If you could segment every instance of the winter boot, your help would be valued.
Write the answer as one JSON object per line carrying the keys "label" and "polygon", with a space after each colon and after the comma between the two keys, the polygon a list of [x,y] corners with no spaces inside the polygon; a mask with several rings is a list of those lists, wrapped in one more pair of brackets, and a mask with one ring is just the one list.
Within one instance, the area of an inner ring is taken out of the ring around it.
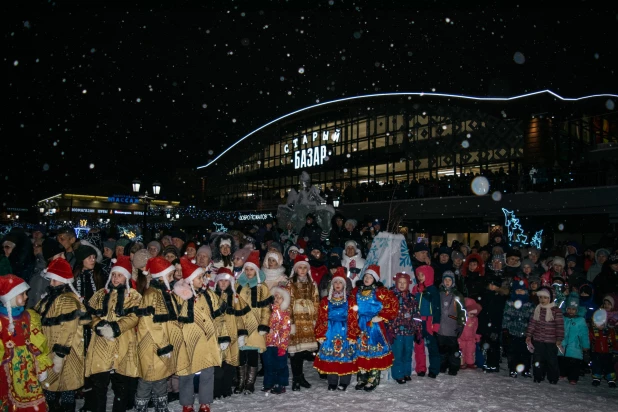
{"label": "winter boot", "polygon": [[426,373],[425,371],[420,371],[422,372],[417,372],[417,376],[420,377],[424,377]]}
{"label": "winter boot", "polygon": [[183,406],[182,408],[182,412],[194,412],[194,409],[192,405],[190,406]]}
{"label": "winter boot", "polygon": [[244,392],[245,387],[247,378],[248,364],[246,364],[238,367],[237,368],[237,381],[238,383],[234,390],[234,394],[240,394]]}
{"label": "winter boot", "polygon": [[592,385],[595,386],[600,386],[601,381],[600,380],[600,379],[595,378],[594,380],[593,378]]}
{"label": "winter boot", "polygon": [[362,390],[367,385],[368,373],[358,372],[357,375],[357,383],[355,387],[356,390]]}
{"label": "winter boot", "polygon": [[149,398],[137,398],[136,396],[135,401],[135,412],[146,412],[148,407]]}
{"label": "winter boot", "polygon": [[166,394],[165,396],[161,396],[154,399],[155,407],[155,412],[169,412],[168,407],[168,398]]}
{"label": "winter boot", "polygon": [[242,393],[246,394],[250,394],[254,393],[255,387],[255,383],[257,375],[257,367],[249,367],[247,374],[246,382],[244,392]]}
{"label": "winter boot", "polygon": [[614,381],[609,381],[608,384],[609,388],[616,388],[616,382]]}
{"label": "winter boot", "polygon": [[293,391],[300,391],[301,384],[300,383],[299,377],[293,377],[292,388]]}
{"label": "winter boot", "polygon": [[306,388],[311,388],[312,385],[305,379],[304,374],[301,374],[299,377],[299,383],[301,387]]}
{"label": "winter boot", "polygon": [[275,385],[275,386],[270,392],[270,393],[278,395],[282,394],[286,392],[286,388],[283,386],[279,385]]}
{"label": "winter boot", "polygon": [[211,412],[210,406],[205,404],[200,404],[199,412]]}
{"label": "winter boot", "polygon": [[346,391],[348,385],[344,384],[340,384],[337,386],[337,390],[342,391]]}
{"label": "winter boot", "polygon": [[337,389],[337,385],[333,384],[329,384],[328,387],[328,391],[336,391]]}

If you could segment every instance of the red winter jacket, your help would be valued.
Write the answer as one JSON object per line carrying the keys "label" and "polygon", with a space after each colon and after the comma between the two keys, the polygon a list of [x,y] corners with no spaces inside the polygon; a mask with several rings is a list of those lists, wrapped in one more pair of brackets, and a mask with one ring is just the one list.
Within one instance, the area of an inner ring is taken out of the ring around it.
{"label": "red winter jacket", "polygon": [[607,327],[603,329],[598,329],[595,325],[590,325],[589,330],[589,337],[591,344],[592,352],[597,353],[605,354],[610,353],[617,348],[616,341],[616,334],[614,329]]}

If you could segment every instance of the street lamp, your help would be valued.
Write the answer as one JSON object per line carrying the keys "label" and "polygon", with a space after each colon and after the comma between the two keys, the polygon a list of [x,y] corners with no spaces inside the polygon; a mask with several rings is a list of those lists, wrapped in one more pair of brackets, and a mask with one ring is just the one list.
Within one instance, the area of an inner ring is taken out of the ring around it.
{"label": "street lamp", "polygon": [[140,180],[136,179],[132,181],[132,184],[133,192],[137,194],[138,193],[139,193],[140,188],[141,184]]}
{"label": "street lamp", "polygon": [[45,213],[45,209],[44,207],[40,207],[39,210],[40,213],[43,214]]}
{"label": "street lamp", "polygon": [[340,203],[340,202],[339,198],[335,198],[333,201],[333,204],[334,208],[338,208]]}
{"label": "street lamp", "polygon": [[[143,229],[142,233],[145,235],[147,227],[147,215],[151,201],[156,198],[149,196],[148,191],[145,191],[143,196],[139,196],[139,192],[141,185],[141,181],[137,178],[133,180],[132,185],[133,192],[141,199],[144,204],[144,208]],[[156,196],[160,195],[161,185],[159,182],[155,181],[152,187],[153,195]]]}
{"label": "street lamp", "polygon": [[156,182],[154,182],[153,185],[153,194],[156,196],[158,196],[160,193],[161,186],[160,183]]}
{"label": "street lamp", "polygon": [[166,213],[166,218],[169,219],[171,218],[171,215],[169,211]]}

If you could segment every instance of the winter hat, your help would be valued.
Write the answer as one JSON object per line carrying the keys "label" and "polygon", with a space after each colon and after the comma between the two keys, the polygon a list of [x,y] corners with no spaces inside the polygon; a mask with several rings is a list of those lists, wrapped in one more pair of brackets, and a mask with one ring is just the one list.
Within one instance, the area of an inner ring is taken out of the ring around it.
{"label": "winter hat", "polygon": [[603,301],[607,301],[606,300],[612,305],[612,311],[615,307],[615,300],[613,296],[609,294],[603,297]]}
{"label": "winter hat", "polygon": [[467,314],[471,314],[477,316],[478,316],[481,311],[482,311],[482,307],[476,300],[472,298],[466,297],[464,301],[464,305],[466,309]]}
{"label": "winter hat", "polygon": [[112,259],[113,266],[110,271],[110,275],[109,276],[105,286],[106,291],[109,292],[109,286],[111,282],[113,272],[117,272],[125,276],[126,280],[126,289],[128,293],[130,290],[130,281],[132,277],[132,265],[129,256],[120,256],[116,259]]}
{"label": "winter hat", "polygon": [[[537,291],[537,296],[544,296],[549,297],[550,302],[549,307],[546,308],[545,319],[546,322],[550,322],[554,320],[554,317],[551,309],[555,306],[553,302],[553,291],[547,287],[543,287]],[[539,321],[540,319],[541,307],[540,303],[535,309],[533,315],[533,320]]]}
{"label": "winter hat", "polygon": [[170,273],[175,272],[175,266],[169,262],[162,256],[157,256],[148,260],[143,272],[146,275],[150,274],[153,279],[163,278],[164,283],[169,291],[170,290],[170,286],[166,276]]}
{"label": "winter hat", "polygon": [[126,238],[120,238],[122,239],[118,239],[115,243],[115,247],[116,247],[120,246],[124,248],[125,247],[130,243],[131,243],[130,239]]}
{"label": "winter hat", "polygon": [[2,244],[10,246],[11,248],[15,248],[17,241],[18,241],[17,238],[12,235],[8,234],[3,240]]}
{"label": "winter hat", "polygon": [[298,266],[301,265],[306,265],[309,270],[309,275],[311,269],[307,255],[302,254],[298,254],[295,259],[294,261],[294,265],[291,273],[295,273]]}
{"label": "winter hat", "polygon": [[204,269],[193,263],[192,261],[185,257],[180,258],[180,263],[182,270],[182,277],[186,284],[190,286],[194,297],[197,295],[193,286],[193,280],[199,276],[203,276],[205,272]]}
{"label": "winter hat", "polygon": [[346,249],[349,247],[347,246],[352,246],[356,249],[357,253],[360,251],[358,247],[358,245],[356,241],[352,240],[349,240],[345,242],[344,249]]}
{"label": "winter hat", "polygon": [[511,249],[506,253],[506,257],[517,257],[521,259],[522,256],[520,251],[515,249]]}
{"label": "winter hat", "polygon": [[196,256],[201,254],[205,254],[210,258],[212,259],[212,253],[211,249],[209,245],[201,245],[197,251]]}
{"label": "winter hat", "polygon": [[296,251],[298,253],[302,253],[298,247],[294,245],[293,245],[288,248],[286,253],[289,254],[290,251]]}
{"label": "winter hat", "polygon": [[368,275],[370,275],[374,278],[375,282],[379,282],[380,278],[380,266],[372,264],[373,265],[369,265],[367,269],[365,270],[364,275],[370,274]]}
{"label": "winter hat", "polygon": [[[239,257],[244,261],[246,262],[249,256],[252,252],[253,251],[252,246],[248,245],[246,247],[240,248],[233,253],[232,258],[234,259],[238,257]],[[228,239],[222,239],[220,245],[227,244],[227,243],[231,244]]]}
{"label": "winter hat", "polygon": [[528,266],[534,269],[535,266],[531,259],[527,258],[522,261],[521,266],[522,268],[526,266]]}
{"label": "winter hat", "polygon": [[415,244],[413,248],[413,253],[424,251],[428,252],[429,254],[430,250],[427,244],[423,242],[421,242],[416,244]]}
{"label": "winter hat", "polygon": [[576,292],[571,292],[568,296],[565,301],[565,308],[574,308],[577,310],[579,309],[579,305],[580,301],[579,296]]}
{"label": "winter hat", "polygon": [[464,259],[464,254],[458,251],[453,251],[451,255],[451,259],[453,260],[458,259]]}
{"label": "winter hat", "polygon": [[449,257],[451,256],[453,252],[452,249],[446,246],[443,246],[438,249],[438,254],[440,255],[445,254],[449,256]]}
{"label": "winter hat", "polygon": [[179,230],[174,230],[169,233],[173,240],[173,238],[177,238],[183,241],[184,242],[186,242],[186,235],[183,231]]}
{"label": "winter hat", "polygon": [[593,293],[593,289],[591,285],[589,283],[585,283],[579,287],[579,293],[580,295],[584,293],[588,295],[588,297],[591,297]]}
{"label": "winter hat", "polygon": [[[191,247],[197,250],[198,248],[195,242],[191,241],[187,243],[186,242],[185,249],[185,250],[189,248],[190,247]],[[186,255],[186,252],[185,253]]]}
{"label": "winter hat", "polygon": [[246,261],[243,266],[243,272],[247,266],[251,267],[255,270],[256,274],[259,274],[260,270],[259,252],[258,250],[255,250],[251,251]]}
{"label": "winter hat", "polygon": [[59,281],[64,284],[68,284],[71,290],[77,295],[79,299],[82,299],[80,295],[74,287],[73,284],[74,280],[74,276],[70,264],[64,259],[56,259],[51,262],[45,270],[45,275],[46,279]]}
{"label": "winter hat", "polygon": [[135,268],[139,269],[143,269],[146,265],[147,263],[150,258],[150,254],[147,249],[141,249],[134,253],[132,260],[132,264]]}
{"label": "winter hat", "polygon": [[232,272],[229,268],[225,267],[222,267],[218,269],[218,270],[214,280],[215,281],[215,285],[217,284],[219,280],[228,280],[230,283],[230,289],[233,293],[235,290],[235,279]]}
{"label": "winter hat", "polygon": [[527,293],[520,295],[516,293],[519,290],[523,290],[527,292],[528,288],[527,282],[523,280],[519,280],[521,281],[513,281],[511,284],[511,300],[515,301],[519,300],[523,303],[529,302],[528,301],[529,294]]}
{"label": "winter hat", "polygon": [[410,292],[411,292],[413,284],[412,281],[411,277],[408,273],[404,272],[399,272],[393,278],[395,286],[396,286],[399,279],[405,279],[408,283],[408,288]]}
{"label": "winter hat", "polygon": [[147,244],[147,249],[149,249],[151,247],[155,247],[157,250],[157,254],[161,252],[161,244],[157,241],[152,241]]}
{"label": "winter hat", "polygon": [[282,243],[276,242],[272,242],[269,247],[269,248],[273,248],[277,250],[280,254],[283,254],[283,248],[281,244]]}
{"label": "winter hat", "polygon": [[82,244],[76,249],[75,248],[74,255],[75,257],[77,262],[80,263],[84,260],[90,256],[94,255],[96,260],[97,252],[94,247],[88,245]]}
{"label": "winter hat", "polygon": [[333,284],[335,281],[339,282],[343,282],[342,283],[344,287],[343,292],[344,300],[346,300],[347,277],[346,274],[345,268],[341,267],[339,267],[336,271],[332,278],[331,283],[329,290],[328,299],[330,300],[332,299],[333,289]]}
{"label": "winter hat", "polygon": [[283,257],[279,252],[269,251],[271,252],[267,252],[264,259],[263,266],[266,267],[269,258],[273,258],[278,264],[280,267],[283,263]]}
{"label": "winter hat", "polygon": [[53,257],[60,253],[63,253],[65,250],[59,242],[54,238],[46,238],[42,244],[42,253],[44,258],[46,262]]}
{"label": "winter hat", "polygon": [[597,309],[599,310],[595,311],[592,317],[593,324],[598,328],[602,328],[606,325],[607,321],[607,312],[603,309]]}
{"label": "winter hat", "polygon": [[[116,241],[110,240],[103,242],[103,247],[106,248],[111,249],[109,250],[115,251]],[[160,245],[159,248],[160,250]]]}
{"label": "winter hat", "polygon": [[283,301],[279,308],[283,311],[287,310],[289,308],[291,299],[289,291],[283,287],[275,286],[270,291],[270,293],[273,298],[273,303],[274,301],[274,296],[277,294],[281,295],[283,299]]}
{"label": "winter hat", "polygon": [[555,265],[559,265],[563,267],[564,269],[565,265],[565,259],[561,257],[557,256],[556,255],[553,259],[552,264]]}
{"label": "winter hat", "polygon": [[348,224],[349,223],[353,225],[355,227],[357,226],[358,222],[354,219],[347,219],[345,222],[344,226]]}
{"label": "winter hat", "polygon": [[536,293],[537,296],[545,296],[549,298],[550,302],[553,301],[554,297],[554,293],[552,289],[545,286],[543,287],[541,287]]}
{"label": "winter hat", "polygon": [[446,278],[450,278],[452,282],[451,288],[455,283],[455,276],[453,272],[448,270],[444,272],[442,276],[442,280],[443,282]]}
{"label": "winter hat", "polygon": [[574,254],[568,254],[566,258],[566,263],[571,262],[577,262],[578,256]]}
{"label": "winter hat", "polygon": [[8,274],[0,277],[0,302],[7,308],[9,322],[8,331],[12,333],[15,331],[12,315],[12,306],[11,301],[16,297],[30,288],[30,286],[22,279],[12,274]]}
{"label": "winter hat", "polygon": [[337,268],[342,266],[341,263],[341,259],[337,256],[330,256],[329,258],[329,262],[328,267],[332,269],[333,268]]}
{"label": "winter hat", "polygon": [[540,276],[538,274],[532,273],[531,273],[528,278],[528,280],[529,284],[534,283],[540,284],[541,282]]}
{"label": "winter hat", "polygon": [[180,257],[180,253],[178,249],[173,245],[171,244],[163,248],[162,256],[165,256],[170,253],[174,254],[177,258]]}

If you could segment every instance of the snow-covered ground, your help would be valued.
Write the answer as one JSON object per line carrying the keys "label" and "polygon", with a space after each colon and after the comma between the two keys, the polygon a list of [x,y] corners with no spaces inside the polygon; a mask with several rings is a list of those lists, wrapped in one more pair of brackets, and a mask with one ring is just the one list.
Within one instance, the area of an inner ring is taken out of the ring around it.
{"label": "snow-covered ground", "polygon": [[[255,393],[251,395],[234,395],[223,400],[216,400],[211,406],[212,412],[313,412],[317,411],[326,412],[339,410],[352,412],[375,411],[385,412],[416,411],[434,412],[447,411],[531,411],[588,412],[616,410],[618,403],[618,389],[610,389],[604,380],[600,387],[592,387],[590,375],[583,377],[575,387],[564,380],[552,386],[546,381],[536,385],[532,380],[519,377],[513,380],[505,371],[495,374],[485,374],[477,370],[464,370],[454,377],[442,373],[435,379],[413,376],[411,382],[401,385],[392,380],[383,379],[379,387],[371,393],[354,390],[355,377],[346,392],[328,392],[326,380],[320,380],[318,374],[305,362],[305,376],[314,387],[295,392],[290,389],[283,395],[266,394],[260,390],[263,378],[258,378]],[[181,411],[182,407],[176,401],[169,405],[170,411]],[[108,395],[108,410],[111,410],[112,391]]]}

